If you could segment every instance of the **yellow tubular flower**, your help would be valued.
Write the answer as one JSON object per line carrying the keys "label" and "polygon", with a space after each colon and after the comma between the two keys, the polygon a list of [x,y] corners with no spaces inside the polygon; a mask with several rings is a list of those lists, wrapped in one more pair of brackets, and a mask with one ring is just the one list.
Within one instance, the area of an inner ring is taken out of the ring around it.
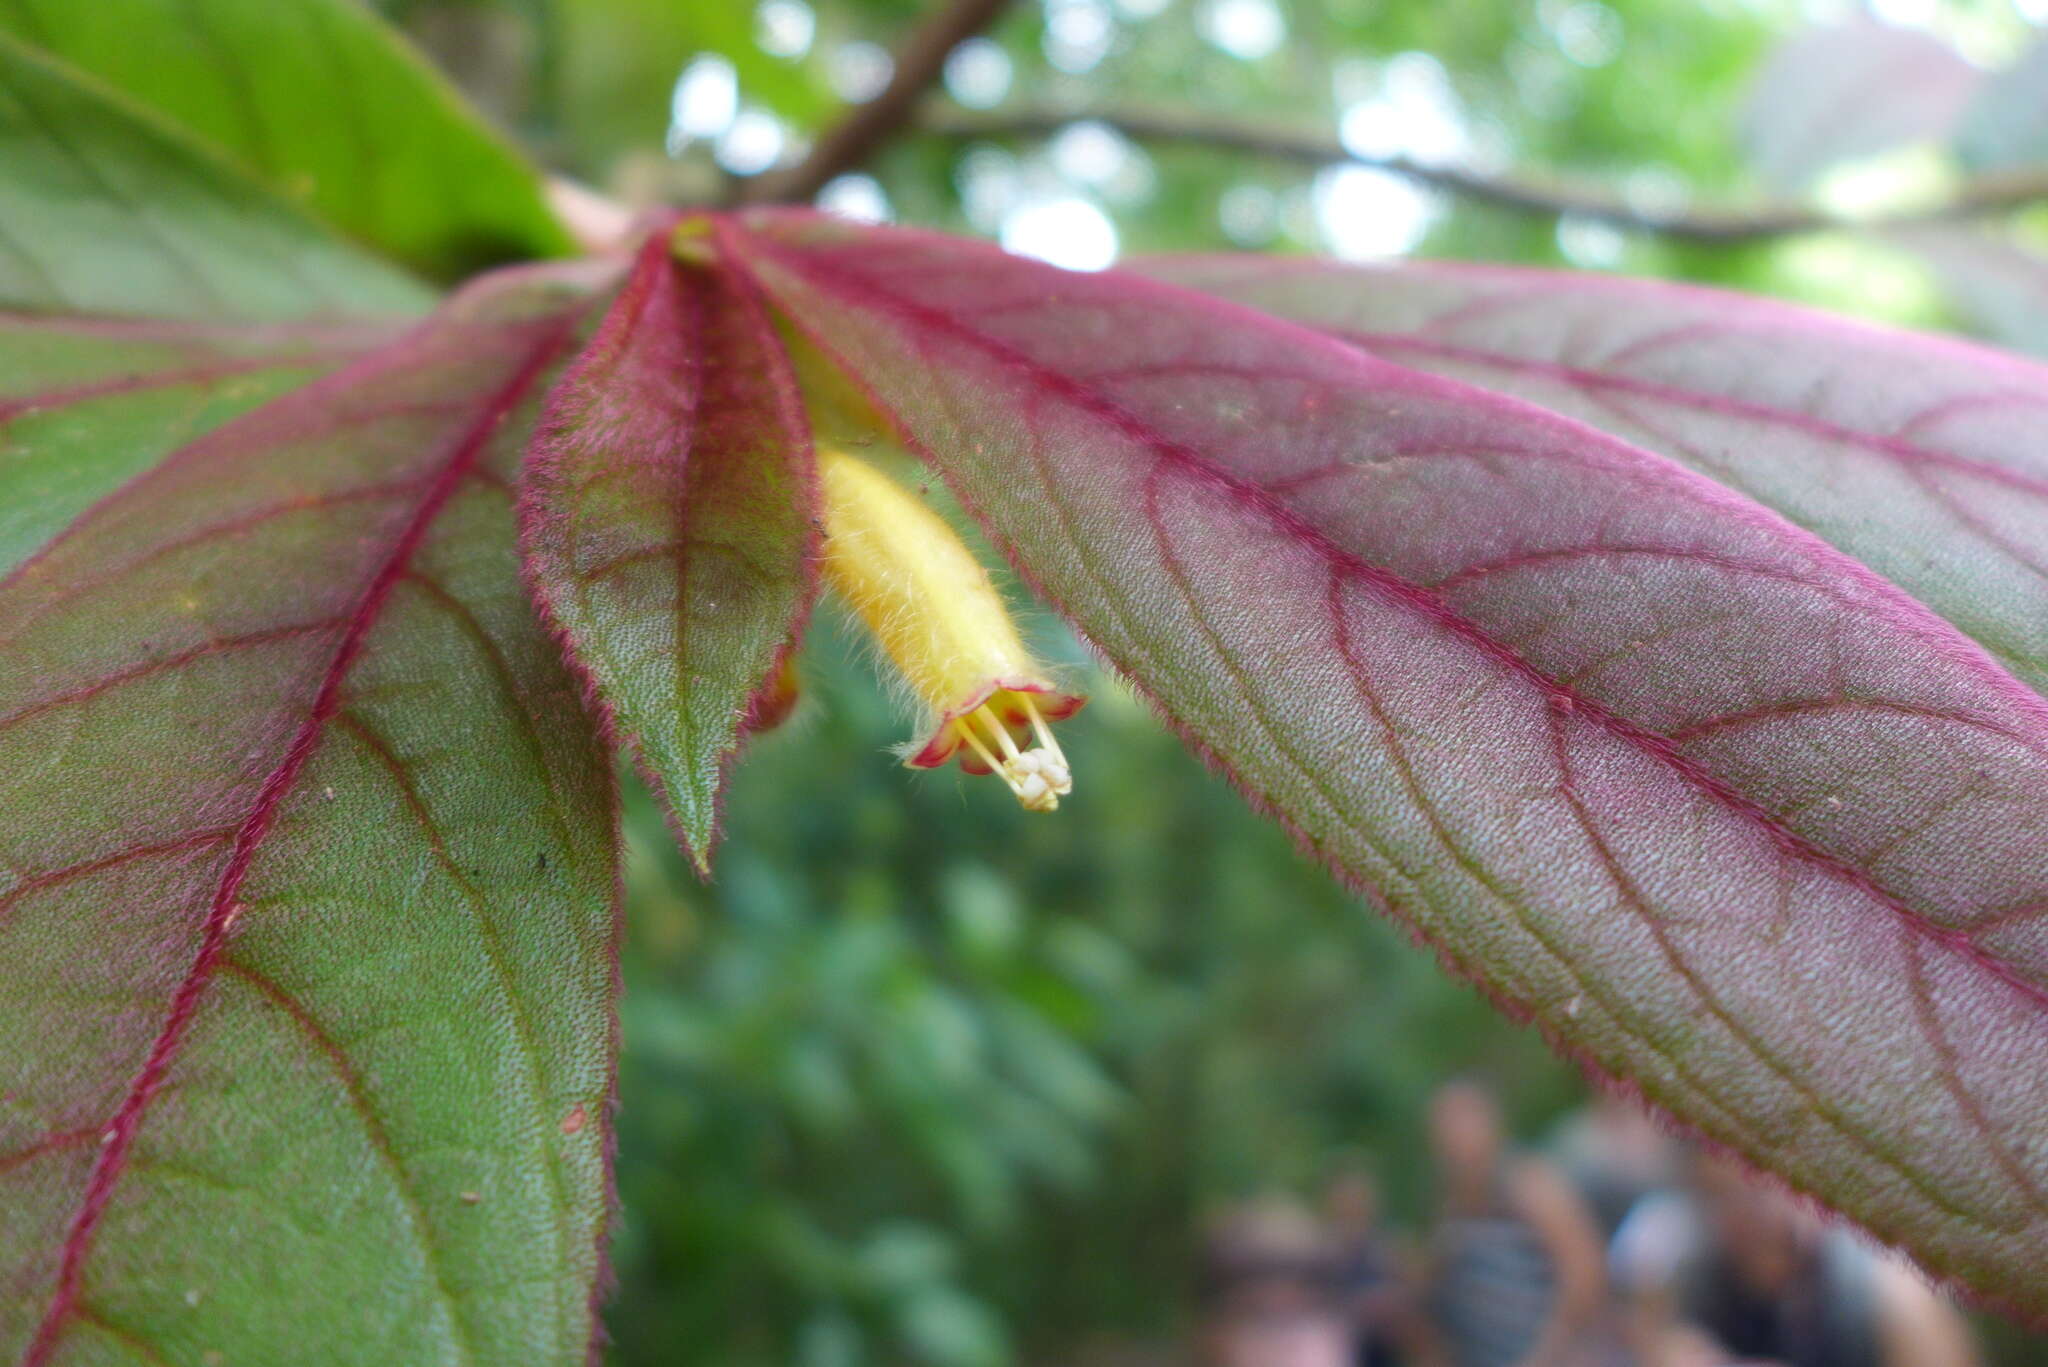
{"label": "yellow tubular flower", "polygon": [[859,614],[917,697],[933,713],[933,724],[905,760],[911,767],[938,767],[958,753],[968,773],[997,773],[1027,810],[1052,811],[1072,787],[1070,769],[1047,724],[1076,712],[1085,699],[1059,690],[1028,652],[985,570],[945,520],[873,465],[842,452],[821,446],[817,454],[824,515],[823,570],[827,581]]}

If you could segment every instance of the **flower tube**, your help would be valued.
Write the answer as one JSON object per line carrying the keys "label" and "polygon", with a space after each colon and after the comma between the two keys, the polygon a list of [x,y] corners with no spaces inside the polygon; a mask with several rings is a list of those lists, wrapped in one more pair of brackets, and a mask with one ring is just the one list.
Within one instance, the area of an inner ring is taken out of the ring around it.
{"label": "flower tube", "polygon": [[860,616],[932,720],[923,735],[908,748],[905,761],[910,767],[936,768],[958,754],[967,773],[996,773],[1027,810],[1051,812],[1072,788],[1071,770],[1049,726],[1079,710],[1083,697],[1060,690],[1028,651],[986,571],[944,519],[872,464],[841,451],[820,447],[818,464],[824,516],[823,572],[828,583]]}

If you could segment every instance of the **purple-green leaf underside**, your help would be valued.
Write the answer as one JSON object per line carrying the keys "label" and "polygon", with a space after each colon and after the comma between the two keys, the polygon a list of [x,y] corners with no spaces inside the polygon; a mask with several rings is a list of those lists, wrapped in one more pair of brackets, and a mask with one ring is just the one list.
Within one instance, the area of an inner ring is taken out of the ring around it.
{"label": "purple-green leaf underside", "polygon": [[1327,331],[1390,361],[1527,399],[1672,458],[1779,512],[1884,575],[1970,635],[2035,691],[2048,693],[2048,388],[2048,367],[1981,347],[1861,324],[1766,300],[1699,288],[1592,275],[1446,263],[1352,266],[1303,261],[1189,258],[1142,263],[1142,271]]}
{"label": "purple-green leaf underside", "polygon": [[593,341],[556,393],[536,440],[523,492],[525,545],[535,591],[673,819],[680,839],[700,870],[708,873],[722,787],[754,700],[798,635],[812,595],[813,494],[808,431],[790,365],[764,307],[732,273],[676,261],[666,232],[656,232],[641,251],[634,272]]}
{"label": "purple-green leaf underside", "polygon": [[[2048,1069],[2048,705],[1897,587],[1754,502],[1673,462],[1541,410],[1381,361],[1315,332],[1141,277],[1066,274],[971,244],[768,211],[746,218],[741,255],[772,298],[871,393],[1032,582],[1208,756],[1327,862],[1418,928],[1453,962],[1588,1063],[1980,1293],[2029,1314],[2048,1314]],[[1076,774],[1115,757],[1076,755]]]}
{"label": "purple-green leaf underside", "polygon": [[[337,1363],[582,1363],[591,1349],[607,1182],[614,1020],[613,834],[609,764],[553,644],[539,627],[519,577],[512,485],[546,384],[571,351],[586,288],[528,271],[480,282],[415,330],[195,438],[104,496],[0,581],[0,1004],[0,1357],[11,1362],[268,1362],[300,1350]],[[95,373],[81,342],[76,372],[51,351],[43,385]],[[131,348],[176,335],[140,325],[113,338]]]}

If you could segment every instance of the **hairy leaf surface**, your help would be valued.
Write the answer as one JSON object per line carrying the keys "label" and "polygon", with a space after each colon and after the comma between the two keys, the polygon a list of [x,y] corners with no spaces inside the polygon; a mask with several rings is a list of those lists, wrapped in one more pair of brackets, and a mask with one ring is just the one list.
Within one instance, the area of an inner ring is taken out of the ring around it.
{"label": "hairy leaf surface", "polygon": [[1960,1281],[2028,1312],[2046,1313],[2048,1073],[2048,707],[1951,626],[1825,543],[1703,476],[1558,416],[1377,360],[1308,330],[1142,278],[1071,274],[941,238],[766,213],[749,218],[743,256],[781,305],[870,389],[1028,576],[1217,763],[1327,861],[1418,927],[1456,964],[1585,1060]]}
{"label": "hairy leaf surface", "polygon": [[1525,269],[1428,263],[1380,267],[1236,258],[1147,262],[1145,271],[1320,328],[1394,362],[1523,397],[1683,463],[1787,516],[1883,574],[1972,636],[2037,692],[2048,692],[2048,450],[2040,437],[2048,416],[2048,367],[1955,341],[1869,326],[1757,298],[1670,284]]}
{"label": "hairy leaf surface", "polygon": [[613,1035],[612,838],[608,766],[553,645],[539,629],[518,577],[511,485],[546,381],[571,346],[581,293],[529,273],[479,284],[414,332],[198,437],[103,498],[0,582],[0,989],[0,1356],[9,1361],[267,1362],[292,1343],[332,1363],[582,1363],[589,1349],[606,1184]]}
{"label": "hairy leaf surface", "polygon": [[96,76],[193,133],[340,229],[439,279],[509,260],[567,253],[567,235],[543,202],[539,172],[365,4],[346,0],[0,0],[0,28]]}
{"label": "hairy leaf surface", "polygon": [[181,318],[205,321],[410,313],[425,307],[431,296],[405,275],[348,245],[213,153],[77,72],[0,33],[0,259],[0,308]]}
{"label": "hairy leaf surface", "polygon": [[679,264],[664,231],[651,238],[605,323],[550,405],[524,489],[526,544],[536,590],[660,794],[699,870],[708,872],[720,792],[753,702],[789,648],[810,601],[813,499],[808,434],[789,365],[764,308],[731,273]]}
{"label": "hairy leaf surface", "polygon": [[1741,114],[1740,137],[1752,165],[1768,185],[1782,193],[1802,189],[1835,164],[1877,154],[1911,143],[1948,136],[1982,82],[1982,72],[1941,40],[1923,30],[1859,20],[1804,31],[1773,55],[1755,80]]}

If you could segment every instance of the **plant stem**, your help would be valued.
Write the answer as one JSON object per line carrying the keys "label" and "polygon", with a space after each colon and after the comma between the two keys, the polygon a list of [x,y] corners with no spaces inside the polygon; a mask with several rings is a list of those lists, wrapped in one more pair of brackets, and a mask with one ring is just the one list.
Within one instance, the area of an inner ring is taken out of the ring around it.
{"label": "plant stem", "polygon": [[784,171],[769,173],[741,186],[737,197],[744,202],[806,202],[836,176],[863,165],[884,143],[911,123],[921,99],[940,80],[947,57],[962,43],[987,29],[1009,6],[1012,0],[951,0],[912,30],[895,52],[891,80],[874,99],[850,109],[840,121],[826,129],[803,162]]}

